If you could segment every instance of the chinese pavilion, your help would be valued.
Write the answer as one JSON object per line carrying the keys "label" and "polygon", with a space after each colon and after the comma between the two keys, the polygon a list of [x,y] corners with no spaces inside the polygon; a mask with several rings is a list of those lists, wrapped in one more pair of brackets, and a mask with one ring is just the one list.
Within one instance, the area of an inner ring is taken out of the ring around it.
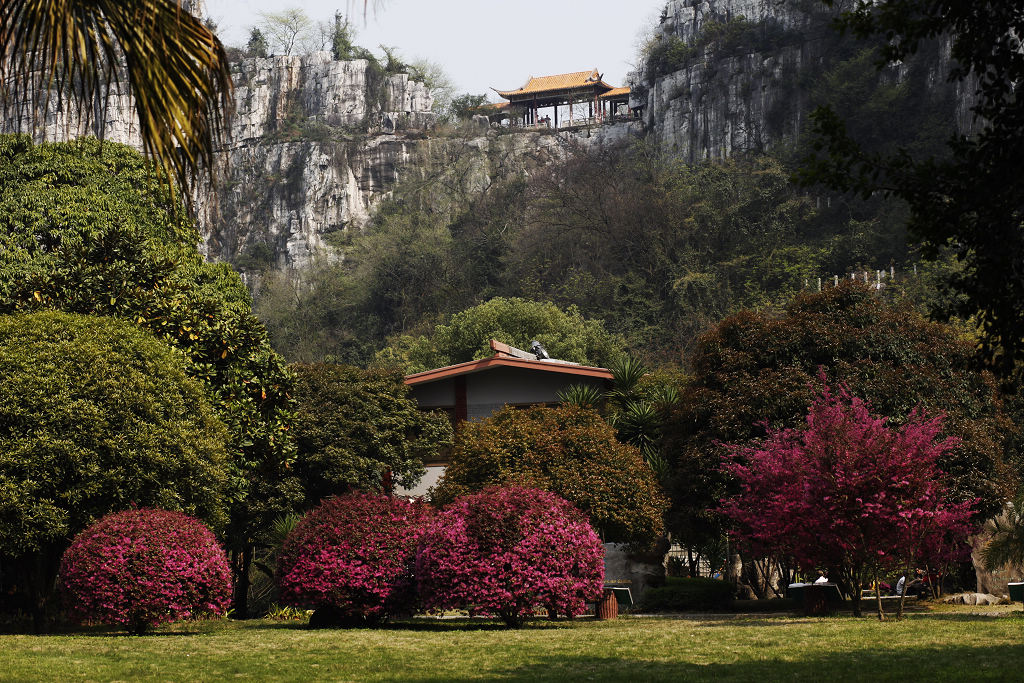
{"label": "chinese pavilion", "polygon": [[604,82],[597,69],[586,71],[540,77],[532,77],[519,89],[507,91],[494,91],[508,102],[497,105],[503,109],[522,112],[522,125],[535,125],[549,121],[539,117],[539,109],[554,108],[554,127],[559,128],[559,108],[568,106],[569,126],[575,125],[577,117],[584,123],[595,118],[602,119],[613,114],[619,104],[628,103],[630,88],[616,88]]}

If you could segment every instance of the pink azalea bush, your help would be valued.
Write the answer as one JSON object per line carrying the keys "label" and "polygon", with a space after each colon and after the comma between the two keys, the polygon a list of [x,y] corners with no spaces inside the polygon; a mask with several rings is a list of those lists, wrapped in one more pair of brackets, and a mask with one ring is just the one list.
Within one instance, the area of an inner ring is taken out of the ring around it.
{"label": "pink azalea bush", "polygon": [[62,558],[59,579],[70,617],[82,622],[127,626],[131,633],[141,633],[154,625],[209,613],[224,613],[231,598],[231,578],[226,555],[209,528],[197,520],[182,513],[155,509],[133,509],[107,515],[78,534]]}
{"label": "pink azalea bush", "polygon": [[426,505],[380,495],[350,494],[327,499],[307,514],[286,539],[278,559],[277,576],[281,600],[284,604],[315,609],[328,608],[341,619],[377,621],[398,610],[408,611],[414,604],[412,569],[418,539],[431,512]]}
{"label": "pink azalea bush", "polygon": [[903,426],[891,427],[884,418],[871,416],[867,403],[842,388],[835,394],[827,386],[810,407],[805,429],[771,430],[764,442],[751,446],[733,446],[724,466],[739,482],[740,492],[723,502],[721,510],[734,521],[738,535],[759,555],[779,553],[791,556],[807,569],[823,566],[839,569],[839,580],[853,595],[855,613],[859,613],[859,587],[882,570],[952,559],[967,549],[966,538],[972,531],[972,501],[954,501],[936,461],[958,444],[955,438],[941,438],[942,420],[914,411]]}
{"label": "pink azalea bush", "polygon": [[464,608],[474,613],[496,614],[511,626],[517,626],[538,607],[545,607],[556,613],[572,616],[582,613],[587,601],[599,599],[603,590],[603,546],[586,517],[568,502],[554,494],[536,489],[494,487],[456,500],[431,523],[421,538],[416,558],[417,591],[425,608],[433,610]]}

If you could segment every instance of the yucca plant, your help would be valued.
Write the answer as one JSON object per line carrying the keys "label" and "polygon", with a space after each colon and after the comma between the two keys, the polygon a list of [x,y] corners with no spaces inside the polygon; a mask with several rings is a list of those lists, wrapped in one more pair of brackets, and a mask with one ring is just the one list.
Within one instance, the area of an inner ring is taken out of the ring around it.
{"label": "yucca plant", "polygon": [[124,91],[132,96],[144,150],[155,162],[164,180],[185,188],[201,169],[212,175],[215,148],[232,107],[232,84],[226,55],[219,39],[196,17],[181,8],[176,0],[3,0],[0,4],[0,95],[6,108],[35,102],[31,110],[35,124],[53,104],[71,107],[71,112],[88,125],[95,118],[102,138],[106,102],[112,93]]}
{"label": "yucca plant", "polygon": [[575,384],[567,387],[555,395],[558,401],[564,404],[585,408],[598,409],[602,404],[604,400],[604,395],[602,391],[594,386],[588,385]]}
{"label": "yucca plant", "polygon": [[610,398],[614,401],[621,404],[636,398],[640,381],[648,371],[642,361],[631,356],[622,356],[609,365],[613,376],[613,387],[608,393]]}

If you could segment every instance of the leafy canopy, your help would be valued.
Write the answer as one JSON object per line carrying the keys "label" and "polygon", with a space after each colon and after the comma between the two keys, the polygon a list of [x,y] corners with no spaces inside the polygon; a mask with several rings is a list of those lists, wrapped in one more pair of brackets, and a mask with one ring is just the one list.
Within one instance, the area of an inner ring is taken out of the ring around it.
{"label": "leafy canopy", "polygon": [[692,359],[693,382],[686,388],[666,428],[667,449],[674,459],[675,481],[670,490],[675,507],[669,524],[681,533],[715,523],[705,512],[727,493],[727,482],[716,466],[723,453],[721,443],[744,443],[764,436],[768,430],[800,425],[820,386],[819,371],[823,369],[832,381],[848,387],[851,393],[871,402],[874,411],[899,425],[918,407],[930,416],[944,414],[943,435],[958,437],[958,445],[942,453],[938,465],[946,474],[955,501],[979,499],[978,508],[983,514],[995,513],[1015,486],[1015,477],[1008,463],[1015,457],[1011,449],[1016,427],[1006,416],[993,376],[975,369],[972,344],[958,336],[953,328],[927,321],[907,306],[888,304],[863,284],[843,283],[820,294],[798,295],[782,314],[743,312],[729,317],[698,340]]}
{"label": "leafy canopy", "polygon": [[186,376],[183,356],[129,323],[112,319],[50,312],[0,316],[0,473],[0,555],[16,557],[63,545],[75,534],[104,514],[136,504],[183,511],[222,527],[225,520],[223,495],[226,485],[226,428],[217,418],[201,384]]}
{"label": "leafy canopy", "polygon": [[245,546],[277,516],[289,510],[300,494],[289,469],[293,449],[286,428],[289,378],[282,359],[271,349],[264,326],[251,312],[251,300],[242,279],[225,264],[206,264],[198,250],[199,234],[181,209],[167,205],[151,182],[151,168],[141,155],[125,146],[107,142],[85,139],[70,143],[33,145],[26,136],[0,136],[0,314],[50,309],[120,318],[150,332],[185,354],[187,374],[203,383],[218,415],[230,430],[229,460],[230,541],[234,549]]}
{"label": "leafy canopy", "polygon": [[341,494],[353,489],[380,491],[384,486],[387,473],[400,485],[410,488],[423,475],[423,462],[437,459],[440,451],[453,443],[451,425],[445,415],[420,411],[408,392],[400,372],[380,369],[364,370],[350,366],[326,364],[297,364],[290,366],[295,378],[294,393],[296,405],[292,428],[297,448],[295,472],[301,481],[309,507],[332,494]]}
{"label": "leafy canopy", "polygon": [[450,463],[432,495],[435,502],[445,504],[459,496],[491,486],[519,485],[551,491],[566,499],[586,514],[608,542],[627,542],[645,547],[657,540],[663,529],[662,516],[668,504],[654,474],[638,449],[617,441],[615,431],[595,411],[569,406],[556,408],[534,407],[523,409],[505,407],[489,418],[461,425]]}
{"label": "leafy canopy", "polygon": [[722,511],[736,523],[736,532],[760,555],[780,553],[792,556],[807,570],[822,566],[840,570],[840,583],[852,594],[857,612],[861,585],[881,568],[895,568],[916,562],[938,562],[965,554],[968,534],[973,530],[971,502],[953,502],[938,465],[939,459],[953,448],[957,440],[941,437],[941,418],[928,419],[916,410],[901,427],[890,427],[885,419],[869,415],[868,405],[842,388],[835,394],[826,386],[810,406],[804,429],[772,429],[762,443],[732,446],[725,467],[738,481],[740,492],[723,502]]}
{"label": "leafy canopy", "polygon": [[538,302],[517,298],[496,297],[487,302],[454,314],[447,324],[437,326],[431,334],[418,337],[401,336],[376,356],[379,363],[399,363],[410,373],[488,357],[494,354],[489,345],[491,338],[527,350],[532,339],[541,341],[552,358],[604,367],[623,352],[624,340],[606,331],[601,321],[584,318],[574,305],[564,310],[549,302]]}

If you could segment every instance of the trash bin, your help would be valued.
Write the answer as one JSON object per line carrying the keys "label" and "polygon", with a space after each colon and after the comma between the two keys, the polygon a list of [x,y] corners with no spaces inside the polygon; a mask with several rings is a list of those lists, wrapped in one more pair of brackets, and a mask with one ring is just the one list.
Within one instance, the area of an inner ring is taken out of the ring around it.
{"label": "trash bin", "polygon": [[808,584],[803,587],[803,611],[806,616],[818,616],[834,614],[843,603],[843,599],[837,585],[833,583]]}
{"label": "trash bin", "polygon": [[1014,602],[1024,602],[1024,582],[1017,582],[1015,583],[1009,583],[1008,588],[1010,600]]}
{"label": "trash bin", "polygon": [[595,617],[600,620],[616,619],[618,615],[618,599],[614,590],[610,588],[606,588],[601,599],[598,600],[595,607]]}

